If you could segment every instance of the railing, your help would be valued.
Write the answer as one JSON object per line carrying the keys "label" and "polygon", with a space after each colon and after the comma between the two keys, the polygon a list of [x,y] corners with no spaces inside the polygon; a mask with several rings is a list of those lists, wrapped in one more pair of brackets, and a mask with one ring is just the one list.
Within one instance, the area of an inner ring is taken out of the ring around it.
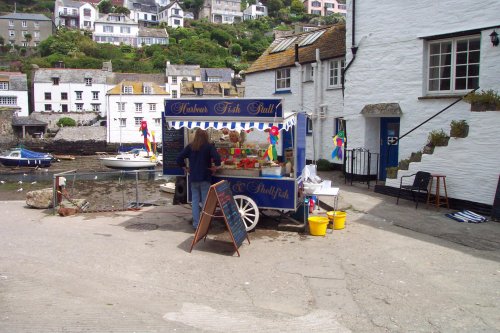
{"label": "railing", "polygon": [[377,181],[379,169],[379,153],[372,153],[368,150],[363,148],[354,148],[356,149],[346,150],[343,167],[345,182],[346,184],[349,180],[351,185],[355,181],[366,182],[368,187],[370,187],[370,181],[373,180]]}

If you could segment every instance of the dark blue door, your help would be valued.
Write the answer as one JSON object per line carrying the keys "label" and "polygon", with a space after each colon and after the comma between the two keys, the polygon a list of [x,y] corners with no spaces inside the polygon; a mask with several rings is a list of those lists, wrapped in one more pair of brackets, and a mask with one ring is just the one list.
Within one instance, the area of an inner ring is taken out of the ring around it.
{"label": "dark blue door", "polygon": [[400,123],[400,118],[395,118],[392,117],[388,118],[380,118],[380,159],[379,180],[386,180],[386,167],[393,167],[398,165],[398,155],[399,145],[397,141],[399,137]]}

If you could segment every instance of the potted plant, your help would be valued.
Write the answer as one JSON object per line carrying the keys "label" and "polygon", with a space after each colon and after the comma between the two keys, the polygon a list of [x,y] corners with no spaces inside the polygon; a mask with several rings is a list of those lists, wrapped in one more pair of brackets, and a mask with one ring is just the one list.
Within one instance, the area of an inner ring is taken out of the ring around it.
{"label": "potted plant", "polygon": [[387,167],[386,170],[386,178],[393,179],[397,179],[398,167]]}
{"label": "potted plant", "polygon": [[494,90],[491,89],[486,91],[482,90],[479,93],[475,92],[466,96],[464,99],[467,102],[471,104],[471,111],[500,111],[500,95]]}
{"label": "potted plant", "polygon": [[453,137],[460,138],[464,138],[468,136],[469,126],[466,121],[467,120],[453,120],[450,125],[451,129],[450,130],[450,136]]}
{"label": "potted plant", "polygon": [[448,144],[449,138],[447,134],[445,133],[443,129],[439,129],[441,130],[434,130],[429,133],[428,139],[428,143],[427,145],[431,147],[442,146],[447,146]]}

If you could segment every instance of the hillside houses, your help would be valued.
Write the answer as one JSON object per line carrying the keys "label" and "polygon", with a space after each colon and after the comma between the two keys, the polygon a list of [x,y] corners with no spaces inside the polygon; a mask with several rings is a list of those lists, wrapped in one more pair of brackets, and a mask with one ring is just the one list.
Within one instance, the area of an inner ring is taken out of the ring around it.
{"label": "hillside houses", "polygon": [[0,72],[0,108],[13,110],[15,115],[21,117],[25,117],[29,115],[28,102],[28,91],[27,78],[26,74],[18,72]]}
{"label": "hillside houses", "polygon": [[6,45],[16,45],[24,47],[36,47],[44,40],[53,35],[55,28],[51,19],[42,14],[20,13],[12,13],[0,16],[0,37],[2,37]]}

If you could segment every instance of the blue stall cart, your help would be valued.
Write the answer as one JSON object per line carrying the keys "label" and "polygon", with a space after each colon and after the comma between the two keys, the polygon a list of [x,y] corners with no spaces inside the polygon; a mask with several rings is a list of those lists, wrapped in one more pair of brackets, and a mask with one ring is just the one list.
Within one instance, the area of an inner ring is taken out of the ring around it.
{"label": "blue stall cart", "polygon": [[[305,165],[306,133],[306,115],[302,113],[284,111],[283,101],[278,99],[241,99],[173,99],[165,100],[165,110],[163,114],[163,175],[184,175],[184,171],[176,165],[176,159],[180,151],[189,143],[190,131],[199,128],[210,130],[214,144],[225,161],[224,166],[213,177],[215,182],[225,179],[230,183],[233,194],[248,231],[254,229],[259,220],[260,210],[277,210],[282,213],[295,212],[303,202],[298,190],[302,185],[299,177]],[[237,168],[234,162],[235,153],[246,157],[254,155],[258,161],[263,161],[262,154],[269,144],[266,140],[268,136],[267,132],[273,125],[279,129],[280,137],[277,144],[278,160],[282,166],[267,167],[258,162],[250,168]],[[260,145],[233,143],[229,140],[221,141],[225,134],[232,131],[247,132],[260,131],[252,134],[265,139]]]}

